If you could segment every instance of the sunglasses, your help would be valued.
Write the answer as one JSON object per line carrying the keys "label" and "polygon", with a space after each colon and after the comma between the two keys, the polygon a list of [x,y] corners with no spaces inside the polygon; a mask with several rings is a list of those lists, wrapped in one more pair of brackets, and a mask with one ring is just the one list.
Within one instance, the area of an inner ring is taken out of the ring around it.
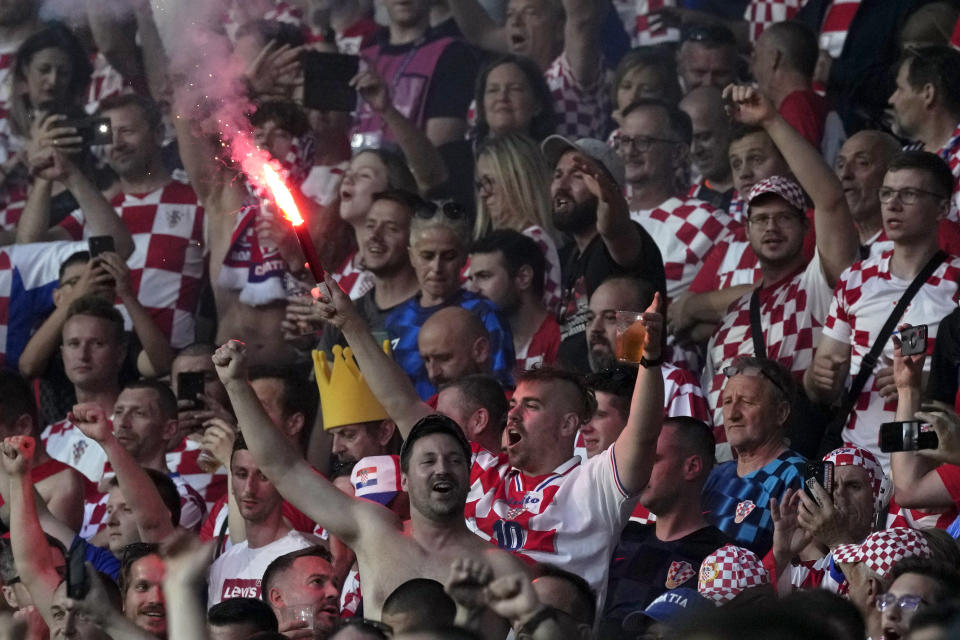
{"label": "sunglasses", "polygon": [[438,203],[431,201],[425,201],[417,209],[415,214],[419,219],[429,220],[441,214],[448,219],[456,221],[464,218],[466,214],[465,210],[459,204],[451,200],[442,203]]}
{"label": "sunglasses", "polygon": [[790,397],[785,387],[768,372],[763,367],[755,365],[731,365],[722,370],[725,377],[729,379],[737,375],[744,375],[752,377],[763,377],[770,381],[781,393],[785,397]]}

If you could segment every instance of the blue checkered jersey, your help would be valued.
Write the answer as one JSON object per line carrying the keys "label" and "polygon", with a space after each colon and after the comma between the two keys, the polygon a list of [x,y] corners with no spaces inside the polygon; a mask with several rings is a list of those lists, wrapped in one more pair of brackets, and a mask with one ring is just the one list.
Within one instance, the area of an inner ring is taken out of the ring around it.
{"label": "blue checkered jersey", "polygon": [[393,340],[393,354],[396,361],[412,380],[420,397],[425,400],[434,395],[436,390],[429,380],[425,366],[418,350],[418,336],[421,325],[436,311],[449,306],[459,306],[478,315],[488,331],[493,374],[507,387],[512,388],[513,384],[511,372],[514,366],[515,358],[511,331],[507,322],[499,313],[495,305],[486,298],[465,290],[460,290],[444,304],[428,307],[421,306],[419,294],[395,308],[385,319],[384,328]]}
{"label": "blue checkered jersey", "polygon": [[760,469],[741,477],[737,476],[737,465],[735,461],[723,463],[713,469],[704,487],[703,502],[706,517],[712,524],[732,538],[737,545],[751,550],[762,558],[772,547],[773,523],[769,508],[770,498],[780,500],[786,489],[797,489],[803,487],[803,470],[805,459],[798,453],[788,450]]}

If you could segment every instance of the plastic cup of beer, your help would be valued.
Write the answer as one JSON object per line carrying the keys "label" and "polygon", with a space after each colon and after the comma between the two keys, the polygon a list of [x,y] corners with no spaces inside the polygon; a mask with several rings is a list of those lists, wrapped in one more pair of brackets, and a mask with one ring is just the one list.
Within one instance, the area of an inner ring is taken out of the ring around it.
{"label": "plastic cup of beer", "polygon": [[616,357],[621,362],[635,364],[639,364],[643,353],[647,338],[647,331],[642,322],[643,312],[627,311],[616,311]]}
{"label": "plastic cup of beer", "polygon": [[315,622],[315,605],[311,604],[287,606],[280,609],[280,616],[279,623],[282,629],[286,630],[303,629],[313,629]]}
{"label": "plastic cup of beer", "polygon": [[222,466],[220,461],[211,453],[205,449],[202,448],[197,458],[197,466],[205,473],[214,473]]}

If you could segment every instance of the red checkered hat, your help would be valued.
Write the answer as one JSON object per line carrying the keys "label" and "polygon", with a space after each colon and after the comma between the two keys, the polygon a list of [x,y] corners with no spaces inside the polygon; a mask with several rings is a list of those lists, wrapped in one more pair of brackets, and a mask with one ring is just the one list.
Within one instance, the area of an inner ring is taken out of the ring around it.
{"label": "red checkered hat", "polygon": [[879,502],[881,497],[881,490],[884,477],[883,469],[875,457],[870,451],[860,448],[851,446],[838,448],[824,456],[823,461],[833,463],[835,467],[848,466],[855,466],[863,468],[866,472],[870,480],[874,496],[875,502]]}
{"label": "red checkered hat", "polygon": [[719,605],[732,599],[746,589],[769,583],[769,577],[759,558],[751,551],[728,543],[705,558],[700,568],[698,586],[699,593]]}
{"label": "red checkered hat", "polygon": [[895,527],[873,533],[866,538],[862,544],[854,544],[840,545],[833,550],[834,563],[854,564],[862,562],[880,578],[884,578],[896,562],[906,557],[929,557],[931,553],[927,540],[918,530],[904,527]]}
{"label": "red checkered hat", "polygon": [[765,194],[772,193],[782,198],[792,206],[801,211],[806,210],[806,198],[802,189],[793,179],[783,176],[772,176],[757,183],[752,187],[747,200],[748,204],[753,202],[758,197]]}

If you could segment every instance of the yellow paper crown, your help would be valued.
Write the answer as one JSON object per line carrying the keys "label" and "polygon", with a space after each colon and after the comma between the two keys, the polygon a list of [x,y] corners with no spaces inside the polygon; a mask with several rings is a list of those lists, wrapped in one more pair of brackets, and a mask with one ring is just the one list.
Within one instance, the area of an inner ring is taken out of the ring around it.
{"label": "yellow paper crown", "polygon": [[[329,430],[341,426],[388,419],[388,415],[371,391],[357,365],[350,348],[337,345],[332,348],[333,356],[332,367],[328,362],[326,352],[316,350],[312,352],[317,383],[320,395],[324,430]],[[389,342],[384,340],[384,351],[389,354]]]}

